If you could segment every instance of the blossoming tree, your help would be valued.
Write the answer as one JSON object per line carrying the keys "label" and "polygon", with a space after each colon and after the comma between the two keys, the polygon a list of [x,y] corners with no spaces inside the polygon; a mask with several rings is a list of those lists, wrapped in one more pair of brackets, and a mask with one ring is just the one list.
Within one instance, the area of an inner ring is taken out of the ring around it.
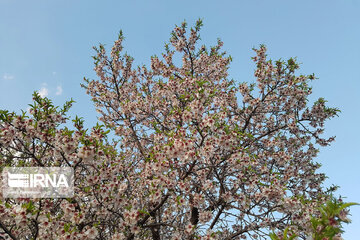
{"label": "blossoming tree", "polygon": [[[200,20],[188,32],[186,22],[175,28],[161,58],[155,56],[151,58],[151,69],[145,66],[133,67],[133,59],[122,51],[123,37],[121,33],[107,56],[105,46],[96,47],[95,68],[98,78],[94,80],[85,79],[83,86],[94,102],[102,123],[88,131],[84,128],[82,119],[77,117],[72,120],[74,127],[69,128],[67,113],[73,101],[69,101],[61,108],[55,107],[48,98],[42,98],[35,93],[29,116],[25,113],[19,115],[3,110],[0,114],[0,170],[6,166],[71,166],[75,173],[75,197],[66,199],[5,199],[0,195],[0,238],[5,239],[235,239],[268,239],[270,234],[275,239],[286,239],[287,233],[282,237],[276,233],[286,231],[302,239],[324,229],[313,220],[325,213],[318,208],[331,199],[332,189],[324,190],[321,185],[325,178],[324,174],[316,172],[321,165],[313,161],[318,152],[316,145],[327,146],[334,138],[325,139],[321,137],[325,121],[335,116],[339,110],[325,106],[326,101],[321,98],[312,105],[308,106],[308,97],[311,93],[309,81],[315,79],[314,75],[296,75],[295,71],[300,67],[292,57],[287,62],[267,60],[265,45],[255,50],[256,56],[252,58],[256,65],[254,84],[233,82],[228,79],[228,70],[231,58],[221,51],[223,43],[219,40],[216,46],[209,48],[199,45],[199,32],[202,24]],[[347,221],[345,206],[339,205],[340,210],[322,224],[337,226],[342,221]],[[109,132],[114,133],[114,140],[107,136]],[[333,235],[339,238],[339,229]]]}

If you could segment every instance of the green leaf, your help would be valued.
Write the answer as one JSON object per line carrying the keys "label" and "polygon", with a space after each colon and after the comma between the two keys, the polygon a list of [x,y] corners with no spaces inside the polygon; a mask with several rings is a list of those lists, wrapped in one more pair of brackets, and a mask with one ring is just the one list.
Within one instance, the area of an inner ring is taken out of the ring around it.
{"label": "green leaf", "polygon": [[64,226],[64,230],[65,232],[69,232],[71,224],[69,223],[65,223]]}

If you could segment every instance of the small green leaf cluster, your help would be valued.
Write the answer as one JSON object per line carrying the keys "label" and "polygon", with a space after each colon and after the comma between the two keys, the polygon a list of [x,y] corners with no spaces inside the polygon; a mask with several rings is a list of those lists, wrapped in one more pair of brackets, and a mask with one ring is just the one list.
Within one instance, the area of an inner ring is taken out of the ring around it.
{"label": "small green leaf cluster", "polygon": [[[320,207],[318,208],[320,215],[311,217],[311,225],[312,231],[307,237],[313,240],[341,240],[341,233],[343,233],[342,224],[345,223],[351,223],[347,216],[349,211],[347,208],[359,204],[354,202],[344,203],[341,199],[337,199],[333,197]],[[279,234],[273,233],[269,235],[272,240],[290,240],[297,239],[298,236],[290,231],[288,226],[284,231],[284,232]]]}

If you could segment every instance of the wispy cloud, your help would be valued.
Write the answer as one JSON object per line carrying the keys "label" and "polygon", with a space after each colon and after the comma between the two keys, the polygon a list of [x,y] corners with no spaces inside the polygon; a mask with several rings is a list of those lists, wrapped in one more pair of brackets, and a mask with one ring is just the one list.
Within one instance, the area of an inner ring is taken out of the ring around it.
{"label": "wispy cloud", "polygon": [[39,91],[39,95],[43,98],[47,96],[48,96],[49,90],[48,92],[48,88],[44,87],[42,87]]}
{"label": "wispy cloud", "polygon": [[50,86],[49,88],[47,83],[42,83],[42,86],[38,92],[41,97],[47,97],[51,92],[51,95],[53,95],[55,91],[55,95],[59,96],[60,95],[63,93],[63,89],[61,85],[57,85],[56,88],[56,92],[54,88]]}
{"label": "wispy cloud", "polygon": [[56,89],[56,93],[54,94],[58,95],[61,95],[63,91],[62,86],[60,85],[58,85]]}
{"label": "wispy cloud", "polygon": [[13,80],[15,78],[14,75],[8,74],[10,73],[6,73],[3,75],[3,79],[6,80]]}

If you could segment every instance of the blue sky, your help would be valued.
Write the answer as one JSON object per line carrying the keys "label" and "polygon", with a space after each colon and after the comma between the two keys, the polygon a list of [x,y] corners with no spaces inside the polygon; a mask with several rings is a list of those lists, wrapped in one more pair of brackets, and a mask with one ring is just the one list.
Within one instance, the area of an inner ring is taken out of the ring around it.
{"label": "blue sky", "polygon": [[[72,97],[77,101],[71,112],[85,117],[89,127],[97,121],[90,99],[80,87],[83,77],[95,78],[91,57],[94,53],[91,47],[101,42],[110,46],[115,39],[119,30],[123,30],[126,38],[125,50],[135,58],[137,64],[149,64],[151,55],[160,54],[175,24],[180,24],[185,18],[191,26],[199,17],[204,19],[204,26],[201,34],[204,44],[214,44],[219,36],[224,42],[224,48],[234,59],[230,71],[231,77],[239,81],[253,81],[254,66],[250,58],[253,54],[251,49],[263,43],[267,45],[269,55],[272,59],[295,57],[302,63],[300,73],[309,74],[314,72],[319,79],[313,82],[313,99],[323,97],[329,101],[329,105],[339,107],[342,111],[339,117],[328,122],[326,126],[326,136],[337,135],[336,141],[330,147],[322,149],[317,161],[323,164],[322,171],[329,176],[327,184],[335,183],[341,187],[337,193],[347,197],[347,201],[360,202],[360,158],[359,154],[360,142],[359,114],[360,78],[358,72],[360,64],[360,0],[304,0],[300,1],[286,0],[226,0],[222,1],[200,0],[131,0],[116,1],[70,0],[36,0],[30,1],[0,0],[0,109],[18,110],[27,108],[27,104],[31,102],[31,95],[34,90],[39,90],[54,100],[55,104],[61,104]],[[356,240],[360,233],[360,206],[354,206],[351,211],[353,223],[345,227],[345,239]]]}

